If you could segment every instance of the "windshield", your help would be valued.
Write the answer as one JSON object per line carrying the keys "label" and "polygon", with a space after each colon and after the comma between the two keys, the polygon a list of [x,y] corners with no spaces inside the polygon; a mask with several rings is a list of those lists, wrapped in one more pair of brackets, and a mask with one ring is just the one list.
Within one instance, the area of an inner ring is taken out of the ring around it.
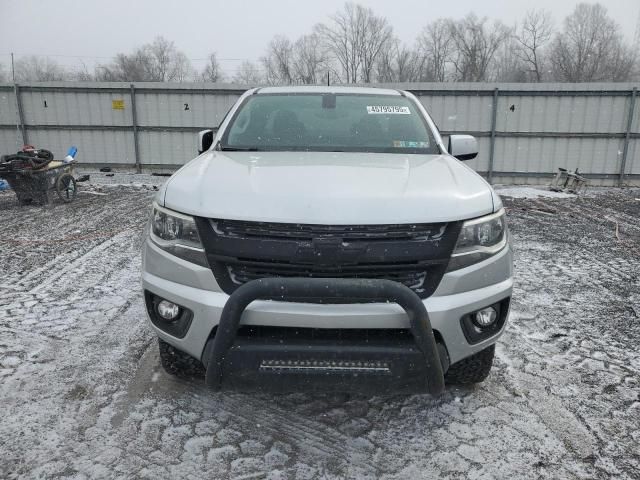
{"label": "windshield", "polygon": [[259,94],[248,97],[233,116],[222,138],[221,145],[222,150],[321,151],[332,151],[439,154],[435,140],[421,113],[412,101],[402,96],[358,94],[319,94]]}

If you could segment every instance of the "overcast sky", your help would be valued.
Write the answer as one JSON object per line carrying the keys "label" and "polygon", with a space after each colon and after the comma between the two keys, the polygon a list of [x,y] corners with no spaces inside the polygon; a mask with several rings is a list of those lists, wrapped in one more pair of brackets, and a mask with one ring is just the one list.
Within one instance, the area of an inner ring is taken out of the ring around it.
{"label": "overcast sky", "polygon": [[[175,42],[176,46],[187,54],[196,68],[201,68],[208,53],[214,50],[222,60],[223,69],[231,74],[242,59],[256,60],[263,54],[265,45],[275,34],[285,34],[293,39],[310,31],[314,24],[325,20],[344,5],[344,0],[134,0],[0,0],[0,62],[8,64],[8,53],[50,55],[63,65],[77,66],[82,59],[91,69],[95,63],[106,63],[115,53],[126,52],[161,35]],[[562,0],[364,0],[357,2],[370,7],[379,15],[386,16],[400,40],[411,43],[426,23],[439,17],[460,18],[470,11],[513,25],[530,7],[543,8],[551,11],[558,27],[575,6],[576,1]],[[619,23],[626,38],[632,40],[640,11],[640,0],[600,0],[611,16]]]}

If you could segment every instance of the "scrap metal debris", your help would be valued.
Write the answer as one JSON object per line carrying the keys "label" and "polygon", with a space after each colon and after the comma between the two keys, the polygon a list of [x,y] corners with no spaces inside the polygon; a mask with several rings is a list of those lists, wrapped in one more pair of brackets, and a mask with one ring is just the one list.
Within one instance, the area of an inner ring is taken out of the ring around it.
{"label": "scrap metal debris", "polygon": [[588,185],[588,179],[578,173],[578,168],[573,172],[568,171],[566,168],[559,167],[558,171],[549,186],[550,190],[557,192],[565,192],[577,194],[584,192]]}

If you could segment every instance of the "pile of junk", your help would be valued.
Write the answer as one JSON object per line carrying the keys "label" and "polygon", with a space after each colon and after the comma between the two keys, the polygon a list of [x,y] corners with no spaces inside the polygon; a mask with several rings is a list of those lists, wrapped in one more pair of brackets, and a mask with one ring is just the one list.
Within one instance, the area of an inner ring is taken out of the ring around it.
{"label": "pile of junk", "polygon": [[558,171],[550,183],[549,188],[551,191],[578,194],[585,192],[589,184],[588,179],[582,175],[580,175],[577,168],[572,172],[565,168],[559,167]]}
{"label": "pile of junk", "polygon": [[47,205],[52,202],[54,191],[62,202],[68,203],[73,201],[77,194],[77,181],[74,175],[74,166],[76,162],[77,148],[74,146],[70,148],[66,157],[62,160],[55,160],[52,152],[45,149],[37,149],[30,145],[25,145],[22,150],[14,154],[0,156],[0,187],[9,188],[14,191],[20,205],[35,204]]}

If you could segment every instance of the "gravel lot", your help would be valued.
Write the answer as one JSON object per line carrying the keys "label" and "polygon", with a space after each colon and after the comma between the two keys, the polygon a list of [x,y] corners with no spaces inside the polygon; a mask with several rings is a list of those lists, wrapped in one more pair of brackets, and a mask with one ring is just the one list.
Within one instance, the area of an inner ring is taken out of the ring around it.
{"label": "gravel lot", "polygon": [[18,208],[12,192],[0,192],[0,478],[338,478],[640,478],[640,203],[638,190],[603,190],[580,197],[513,198],[535,194],[535,190],[508,189],[504,198],[515,240],[517,280],[510,325],[498,346],[496,364],[488,381],[475,388],[450,388],[439,399],[421,395],[366,398],[346,395],[252,395],[208,392],[201,381],[180,381],[165,375],[158,365],[157,345],[146,324],[139,284],[141,235],[155,187],[164,178],[123,176],[120,186],[115,178],[92,175],[92,181],[109,180],[112,184],[84,184],[75,204]]}

